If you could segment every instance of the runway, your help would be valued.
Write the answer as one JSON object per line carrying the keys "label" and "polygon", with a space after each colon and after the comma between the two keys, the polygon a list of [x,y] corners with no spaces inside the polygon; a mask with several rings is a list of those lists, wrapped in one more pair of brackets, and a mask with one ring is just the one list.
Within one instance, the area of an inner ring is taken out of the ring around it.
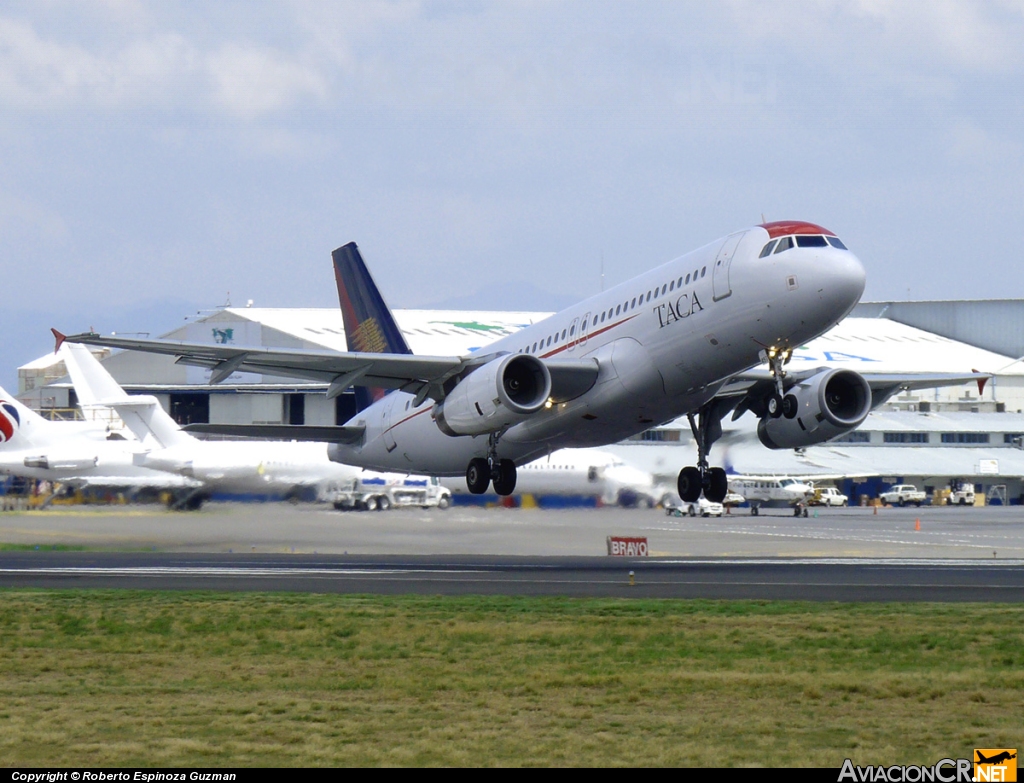
{"label": "runway", "polygon": [[[800,519],[781,510],[754,517],[744,513],[718,518],[669,517],[661,510],[579,509],[556,511],[468,508],[339,513],[323,506],[211,504],[198,513],[174,513],[151,507],[75,508],[0,515],[0,543],[29,549],[0,552],[0,587],[253,590],[393,594],[466,594],[904,601],[1024,601],[1024,513],[1018,508],[824,509]],[[606,536],[645,536],[652,557],[633,559],[606,556]],[[54,547],[75,547],[86,551],[54,551]]]}
{"label": "runway", "polygon": [[322,505],[260,504],[209,504],[197,513],[168,512],[158,507],[75,507],[38,512],[0,513],[0,544],[47,547],[62,546],[104,550],[147,550],[160,552],[403,555],[605,556],[607,535],[647,537],[652,555],[667,557],[758,557],[1024,559],[1024,511],[1021,507],[888,509],[817,509],[806,520],[777,509],[754,518],[743,510],[721,518],[670,517],[660,510],[607,508],[555,510],[483,508],[405,509],[382,512],[337,512]]}
{"label": "runway", "polygon": [[580,557],[362,556],[51,552],[41,551],[0,553],[0,587],[258,591],[285,591],[364,594],[481,595],[667,598],[785,599],[831,601],[954,601],[1015,602],[1024,600],[1024,561],[941,560],[752,558],[594,558]]}

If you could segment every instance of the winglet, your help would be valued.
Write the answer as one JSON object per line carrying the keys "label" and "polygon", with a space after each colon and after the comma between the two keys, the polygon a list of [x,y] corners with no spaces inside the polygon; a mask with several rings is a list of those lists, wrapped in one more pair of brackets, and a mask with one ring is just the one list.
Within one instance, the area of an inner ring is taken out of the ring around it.
{"label": "winglet", "polygon": [[51,328],[51,332],[52,332],[55,338],[55,346],[54,353],[56,354],[66,339],[66,335],[63,334],[54,328]]}
{"label": "winglet", "polygon": [[[983,395],[985,386],[988,380],[988,376],[977,379],[977,381],[979,392],[979,397]],[[980,371],[972,368],[972,372],[977,373]]]}

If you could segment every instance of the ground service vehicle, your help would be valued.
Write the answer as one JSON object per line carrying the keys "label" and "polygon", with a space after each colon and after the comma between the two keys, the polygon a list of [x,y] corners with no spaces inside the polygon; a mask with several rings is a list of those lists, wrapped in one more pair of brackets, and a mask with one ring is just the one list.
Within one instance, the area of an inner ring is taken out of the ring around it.
{"label": "ground service vehicle", "polygon": [[365,472],[357,478],[342,484],[327,496],[327,500],[338,510],[386,510],[390,508],[413,507],[447,509],[451,504],[451,491],[442,486],[436,477],[431,477],[389,473]]}
{"label": "ground service vehicle", "polygon": [[955,480],[949,484],[949,493],[946,501],[947,505],[969,505],[973,506],[975,502],[975,492],[972,484]]}
{"label": "ground service vehicle", "polygon": [[693,517],[699,515],[703,517],[722,516],[725,507],[720,503],[712,502],[701,496],[697,501],[691,502],[684,502],[678,505],[674,504],[665,505],[666,514],[670,516],[674,516],[678,517],[686,515]]}
{"label": "ground service vehicle", "polygon": [[903,506],[912,504],[918,507],[925,501],[926,497],[925,492],[919,490],[913,485],[901,484],[892,486],[887,492],[881,494],[880,498],[883,504]]}

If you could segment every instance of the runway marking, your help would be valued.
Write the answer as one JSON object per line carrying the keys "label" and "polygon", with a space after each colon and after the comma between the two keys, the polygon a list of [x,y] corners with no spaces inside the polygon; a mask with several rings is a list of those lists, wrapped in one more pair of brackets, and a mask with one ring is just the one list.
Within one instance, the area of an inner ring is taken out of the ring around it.
{"label": "runway marking", "polygon": [[1021,549],[1021,539],[1016,537],[999,536],[967,535],[969,537],[981,539],[988,543],[974,543],[960,539],[928,540],[941,533],[925,533],[920,539],[910,540],[887,537],[883,534],[844,535],[840,533],[830,535],[815,531],[808,534],[788,533],[775,532],[771,529],[704,528],[695,530],[669,527],[643,527],[643,531],[672,532],[693,532],[717,535],[729,534],[793,539],[805,541],[829,541],[896,544],[900,545],[949,546],[953,545],[984,549],[994,546],[1006,546],[1001,542],[1011,542],[1010,546],[1015,549]]}
{"label": "runway marking", "polygon": [[276,576],[365,576],[405,574],[458,574],[491,573],[484,569],[355,569],[243,568],[163,567],[43,567],[39,568],[0,568],[0,574],[71,575],[94,576],[134,576],[141,577],[186,576],[201,577]]}
{"label": "runway marking", "polygon": [[[595,585],[618,586],[628,591],[631,587],[626,579],[538,579],[531,582],[518,579],[451,578],[454,573],[481,573],[475,572],[397,571],[393,573],[374,571],[319,571],[313,572],[298,570],[294,573],[261,570],[228,572],[220,569],[210,569],[198,574],[189,569],[0,569],[0,573],[63,576],[88,576],[97,577],[118,575],[150,578],[171,577],[188,577],[229,578],[261,576],[266,577],[282,577],[289,576],[321,581],[341,577],[369,577],[374,581],[413,582],[423,580],[410,574],[417,573],[441,574],[441,578],[433,578],[424,581],[458,584],[477,583],[488,585]],[[1020,585],[990,584],[910,583],[767,581],[735,580],[728,581],[708,580],[655,580],[640,578],[635,587],[681,586],[702,587],[814,588],[847,589],[978,589],[1021,590]]]}

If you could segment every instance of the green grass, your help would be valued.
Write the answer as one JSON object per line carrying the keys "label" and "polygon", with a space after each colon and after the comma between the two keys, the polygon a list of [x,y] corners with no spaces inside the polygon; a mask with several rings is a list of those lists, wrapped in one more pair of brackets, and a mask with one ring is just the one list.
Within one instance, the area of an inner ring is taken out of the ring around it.
{"label": "green grass", "polygon": [[0,552],[29,551],[86,551],[87,547],[78,545],[52,544],[26,544],[0,543]]}
{"label": "green grass", "polygon": [[932,763],[943,757],[967,756],[973,747],[1019,747],[1024,723],[1024,607],[1019,605],[855,604],[518,598],[363,597],[314,595],[0,590],[0,765],[521,765],[838,765],[849,755],[857,764]]}

